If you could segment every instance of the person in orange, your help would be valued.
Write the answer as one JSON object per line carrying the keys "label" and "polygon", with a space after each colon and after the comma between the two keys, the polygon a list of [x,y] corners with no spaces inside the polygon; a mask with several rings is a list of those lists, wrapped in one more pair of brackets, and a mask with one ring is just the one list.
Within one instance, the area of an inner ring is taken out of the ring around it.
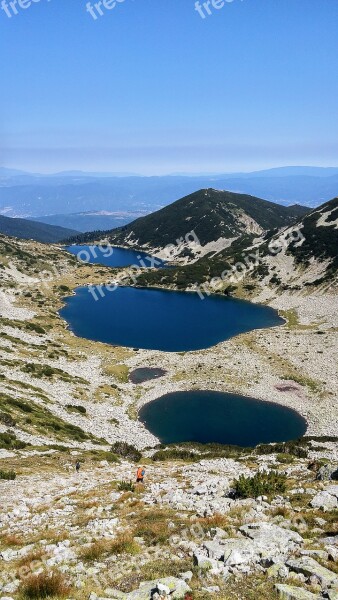
{"label": "person in orange", "polygon": [[139,483],[143,483],[145,474],[145,467],[139,467],[137,470],[137,475],[136,482]]}

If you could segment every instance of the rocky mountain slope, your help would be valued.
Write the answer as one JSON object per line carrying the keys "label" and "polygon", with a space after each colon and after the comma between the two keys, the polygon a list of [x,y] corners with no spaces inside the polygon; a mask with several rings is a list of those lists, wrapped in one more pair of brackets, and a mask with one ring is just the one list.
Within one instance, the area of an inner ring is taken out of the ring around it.
{"label": "rocky mountain slope", "polygon": [[[213,250],[221,250],[231,245],[233,241],[246,234],[260,235],[263,231],[291,224],[296,218],[305,214],[309,209],[300,206],[286,207],[250,196],[211,189],[204,189],[179,200],[162,209],[144,217],[140,218],[128,225],[118,229],[99,233],[95,232],[78,236],[70,241],[78,243],[89,242],[101,237],[113,244],[139,248],[150,251],[164,258],[194,260]],[[165,249],[170,246],[169,257]],[[193,231],[195,235],[188,235]]]}
{"label": "rocky mountain slope", "polygon": [[0,215],[0,233],[4,235],[11,236],[23,239],[31,239],[45,243],[56,243],[79,233],[75,230],[43,223],[39,223],[24,219],[15,218],[11,218]]}
{"label": "rocky mountain slope", "polygon": [[[108,283],[117,277],[117,270],[83,263],[55,246],[0,236],[0,600],[38,600],[47,587],[47,598],[79,600],[115,599],[134,600],[181,599],[190,588],[194,600],[284,600],[336,600],[338,591],[337,527],[338,493],[335,478],[338,465],[337,434],[337,330],[336,291],[333,285],[284,291],[269,283],[248,293],[257,302],[264,293],[285,318],[286,326],[243,334],[209,349],[181,354],[114,347],[74,337],[58,314],[64,296],[80,285]],[[307,438],[291,444],[248,449],[189,445],[165,448],[157,447],[158,442],[137,419],[138,407],[170,391],[204,388],[231,391],[282,404],[298,411],[308,420]],[[136,383],[132,373],[143,367],[161,369],[161,377]],[[146,467],[145,485],[136,488],[133,480],[140,460]],[[319,209],[317,220],[331,221],[327,209]],[[142,458],[133,450],[124,451],[124,441],[142,452]],[[73,471],[76,459],[82,461],[79,476]],[[245,291],[239,285],[236,294]]]}
{"label": "rocky mountain slope", "polygon": [[140,276],[138,280],[140,285],[149,285],[177,287],[181,289],[188,289],[200,285],[210,286],[210,291],[221,292],[247,286],[247,292],[251,289],[253,296],[258,293],[258,289],[264,289],[268,295],[270,290],[277,287],[281,291],[287,289],[299,289],[303,286],[335,285],[337,281],[338,253],[338,199],[334,199],[294,222],[292,226],[272,230],[261,235],[247,234],[234,241],[231,246],[220,251],[212,251],[193,264],[169,269],[165,271],[148,273]]}

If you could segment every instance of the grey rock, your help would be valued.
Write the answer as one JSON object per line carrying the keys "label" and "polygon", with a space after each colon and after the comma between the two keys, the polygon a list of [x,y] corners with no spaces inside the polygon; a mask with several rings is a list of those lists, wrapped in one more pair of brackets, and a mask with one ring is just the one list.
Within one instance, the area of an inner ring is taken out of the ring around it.
{"label": "grey rock", "polygon": [[180,573],[181,580],[182,578],[185,581],[189,581],[191,580],[193,576],[193,572],[191,571],[186,571],[188,572]]}
{"label": "grey rock", "polygon": [[330,485],[332,486],[328,486],[325,490],[327,492],[331,495],[336,496],[334,497],[338,498],[338,485]]}
{"label": "grey rock", "polygon": [[317,600],[322,597],[314,594],[303,589],[298,587],[281,584],[275,584],[275,588],[279,597],[282,600]]}
{"label": "grey rock", "polygon": [[332,468],[330,464],[326,464],[319,468],[319,469],[316,475],[316,479],[320,481],[324,481],[332,479],[331,478]]}
{"label": "grey rock", "polygon": [[268,551],[272,548],[279,548],[283,551],[287,550],[288,547],[300,546],[304,540],[299,534],[291,530],[285,529],[267,522],[258,522],[245,525],[240,528],[241,533],[253,540],[259,547]]}
{"label": "grey rock", "polygon": [[304,557],[297,559],[291,559],[287,561],[286,560],[286,564],[293,572],[300,573],[309,578],[313,576],[319,581],[321,585],[326,587],[338,580],[338,575],[335,573],[321,566],[317,561],[310,557]]}
{"label": "grey rock", "polygon": [[208,557],[217,560],[222,560],[224,557],[224,546],[222,546],[216,542],[215,541],[211,541],[209,542],[205,542],[203,545],[204,549],[206,549],[208,554]]}
{"label": "grey rock", "polygon": [[141,584],[139,589],[132,592],[126,595],[126,600],[150,600],[153,594],[158,593],[158,586],[163,586],[163,589],[167,590],[168,588],[170,595],[170,599],[177,600],[183,597],[186,592],[190,591],[190,587],[186,583],[186,582],[180,579],[172,577],[164,578],[156,581],[145,582]]}
{"label": "grey rock", "polygon": [[[312,508],[317,508],[326,510],[330,510],[334,509],[338,507],[338,500],[336,496],[332,494],[326,490],[321,492],[320,492],[311,500],[310,504]],[[337,485],[333,487],[338,487]]]}

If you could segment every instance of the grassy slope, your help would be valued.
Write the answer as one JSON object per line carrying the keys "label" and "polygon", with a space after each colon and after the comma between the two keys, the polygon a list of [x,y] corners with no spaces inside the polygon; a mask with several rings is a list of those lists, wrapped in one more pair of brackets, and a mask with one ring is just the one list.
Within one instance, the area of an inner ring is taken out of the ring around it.
{"label": "grassy slope", "polygon": [[77,232],[71,229],[67,229],[62,227],[50,225],[43,223],[33,222],[25,219],[9,218],[0,215],[0,231],[2,234],[23,239],[31,239],[45,243],[54,243],[62,241],[64,239],[76,234]]}

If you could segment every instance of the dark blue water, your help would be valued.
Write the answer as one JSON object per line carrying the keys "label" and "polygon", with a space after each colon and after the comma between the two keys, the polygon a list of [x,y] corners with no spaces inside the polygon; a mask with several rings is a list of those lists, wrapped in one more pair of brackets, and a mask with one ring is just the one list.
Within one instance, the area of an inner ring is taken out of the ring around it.
{"label": "dark blue water", "polygon": [[76,295],[66,299],[66,304],[59,313],[68,323],[73,332],[80,337],[120,346],[167,351],[191,351],[210,347],[235,335],[255,329],[280,325],[284,322],[272,308],[226,297],[210,296],[203,300],[195,293],[188,293],[126,287],[119,287],[114,291],[108,291],[103,285],[100,292],[95,288],[91,294],[89,287],[77,288]]}
{"label": "dark blue water", "polygon": [[179,392],[168,394],[142,407],[139,413],[139,418],[154,435],[159,438],[162,443],[178,443],[183,442],[218,443],[252,447],[260,443],[281,442],[296,439],[305,434],[307,427],[306,420],[293,410],[275,404],[237,395],[211,391],[192,391],[190,392]]}
{"label": "dark blue water", "polygon": [[67,251],[75,255],[83,262],[94,264],[100,264],[109,267],[124,267],[134,265],[141,267],[145,267],[162,268],[166,266],[164,261],[157,258],[152,257],[146,253],[133,250],[108,246],[97,246],[73,245],[66,248]]}

